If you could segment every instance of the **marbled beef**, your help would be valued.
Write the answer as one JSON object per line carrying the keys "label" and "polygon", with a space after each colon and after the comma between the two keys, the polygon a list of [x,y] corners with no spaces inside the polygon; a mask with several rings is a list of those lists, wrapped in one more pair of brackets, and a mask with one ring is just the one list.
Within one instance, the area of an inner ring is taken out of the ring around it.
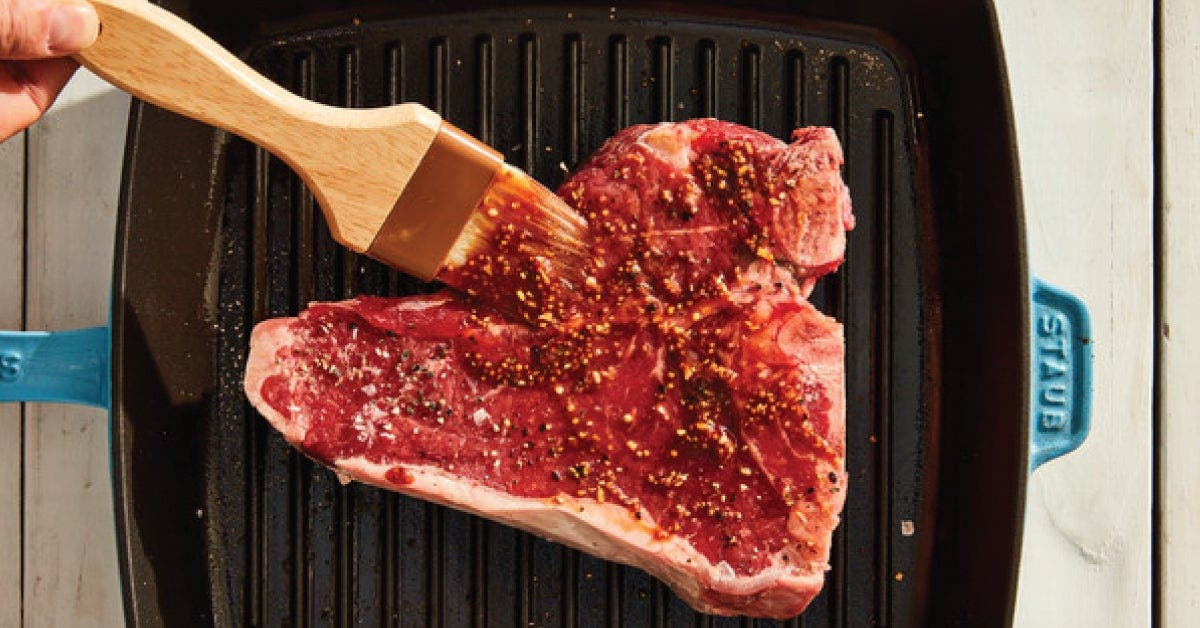
{"label": "marbled beef", "polygon": [[797,130],[790,144],[727,122],[696,120],[628,128],[607,142],[558,191],[589,223],[592,258],[578,267],[530,256],[522,232],[499,233],[490,253],[465,261],[445,281],[459,288],[424,296],[313,304],[297,318],[270,320],[254,329],[246,378],[247,396],[288,441],[347,477],[470,511],[650,572],[700,611],[782,618],[801,612],[823,585],[832,534],[845,497],[842,327],[805,301],[816,279],[839,266],[852,219],[847,191],[840,177],[841,149],[832,131],[818,127]]}

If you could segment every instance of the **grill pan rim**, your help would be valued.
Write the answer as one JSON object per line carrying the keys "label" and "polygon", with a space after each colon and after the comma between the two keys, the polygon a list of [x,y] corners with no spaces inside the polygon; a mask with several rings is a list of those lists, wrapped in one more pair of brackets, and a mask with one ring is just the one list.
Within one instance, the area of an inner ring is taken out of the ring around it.
{"label": "grill pan rim", "polygon": [[[139,607],[130,583],[135,581],[137,571],[132,553],[138,545],[137,526],[132,513],[132,491],[129,482],[130,457],[135,454],[136,444],[130,440],[131,432],[124,424],[123,408],[126,394],[124,374],[127,312],[123,306],[127,282],[138,280],[127,275],[126,252],[132,244],[127,211],[136,195],[133,180],[138,159],[138,137],[143,121],[144,105],[138,101],[132,108],[120,207],[116,263],[114,267],[113,352],[114,411],[112,415],[114,503],[119,527],[120,556],[128,625],[147,625],[137,623],[135,609]],[[1015,534],[1020,535],[1024,501],[1024,475],[1015,478],[1019,485],[1020,497],[1013,527]],[[1021,278],[1027,276],[1023,233],[1016,244]],[[1011,113],[1006,102],[1003,107],[1008,113],[1009,120],[1010,152],[1013,157],[1012,170],[1016,173],[1015,140],[1012,136]],[[1014,300],[1020,304],[1024,332],[1028,333],[1028,306],[1022,297]],[[1019,192],[1014,210],[1018,229],[1024,229]],[[1022,435],[1021,444],[1027,447],[1028,417],[1024,416],[1021,422]],[[1015,595],[1015,558],[1013,559],[1011,594]],[[1022,342],[1023,361],[1028,365],[1028,351]],[[927,399],[930,403],[940,403],[940,398],[935,394]],[[887,46],[885,51],[904,50],[903,46]],[[936,354],[939,343],[933,342],[928,345]],[[1019,179],[1013,177],[1014,187],[1019,191]],[[1023,448],[1019,453],[1022,461],[1028,454]],[[1022,393],[1027,397],[1028,385],[1022,385]],[[818,20],[804,20],[808,23],[826,23]],[[1020,372],[1024,382],[1028,369]],[[937,261],[931,261],[932,267],[938,268]],[[923,130],[919,128],[918,133],[923,137]],[[1003,86],[1007,93],[1007,79]],[[1016,545],[1019,552],[1019,535]],[[862,29],[875,33],[874,29]]]}

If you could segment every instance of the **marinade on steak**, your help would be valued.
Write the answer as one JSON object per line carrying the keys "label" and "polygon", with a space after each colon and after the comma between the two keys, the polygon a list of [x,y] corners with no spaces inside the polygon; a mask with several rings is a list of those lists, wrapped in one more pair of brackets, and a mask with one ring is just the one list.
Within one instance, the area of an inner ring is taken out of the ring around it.
{"label": "marinade on steak", "polygon": [[832,131],[820,127],[797,130],[790,145],[734,124],[709,119],[628,128],[611,139],[560,188],[559,194],[588,219],[593,257],[575,268],[530,256],[521,232],[502,233],[443,280],[459,288],[430,295],[314,304],[298,317],[265,321],[253,331],[245,388],[251,401],[290,442],[347,477],[479,514],[647,571],[664,581],[695,608],[714,613],[786,618],[801,611],[822,587],[831,537],[845,497],[842,327],[805,301],[815,279],[839,266],[844,250],[844,231],[852,226],[848,193],[840,177],[841,149]]}

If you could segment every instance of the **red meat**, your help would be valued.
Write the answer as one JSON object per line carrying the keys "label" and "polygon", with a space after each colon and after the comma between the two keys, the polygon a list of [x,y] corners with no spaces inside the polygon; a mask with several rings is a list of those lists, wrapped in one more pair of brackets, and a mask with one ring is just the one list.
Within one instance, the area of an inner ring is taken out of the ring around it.
{"label": "red meat", "polygon": [[626,129],[608,142],[558,192],[588,220],[593,256],[576,268],[528,255],[519,233],[499,234],[492,247],[443,280],[466,289],[427,296],[314,304],[297,318],[266,321],[254,330],[246,379],[247,396],[288,441],[347,477],[467,510],[650,572],[700,611],[782,618],[798,614],[820,590],[845,488],[842,326],[804,300],[816,280],[842,262],[844,231],[852,226],[848,195],[840,177],[841,149],[830,129],[799,129],[790,145],[732,123],[698,120]]}

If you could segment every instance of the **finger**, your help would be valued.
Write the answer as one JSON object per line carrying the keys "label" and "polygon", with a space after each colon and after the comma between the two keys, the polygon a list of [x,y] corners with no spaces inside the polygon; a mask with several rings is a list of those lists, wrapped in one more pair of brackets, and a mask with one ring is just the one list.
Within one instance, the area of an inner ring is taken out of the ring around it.
{"label": "finger", "polygon": [[28,60],[69,55],[91,44],[99,32],[99,19],[91,4],[83,0],[0,0],[0,59],[19,60]]}
{"label": "finger", "polygon": [[79,65],[74,60],[67,58],[20,62],[0,62],[0,141],[7,139],[36,121],[52,104]]}

